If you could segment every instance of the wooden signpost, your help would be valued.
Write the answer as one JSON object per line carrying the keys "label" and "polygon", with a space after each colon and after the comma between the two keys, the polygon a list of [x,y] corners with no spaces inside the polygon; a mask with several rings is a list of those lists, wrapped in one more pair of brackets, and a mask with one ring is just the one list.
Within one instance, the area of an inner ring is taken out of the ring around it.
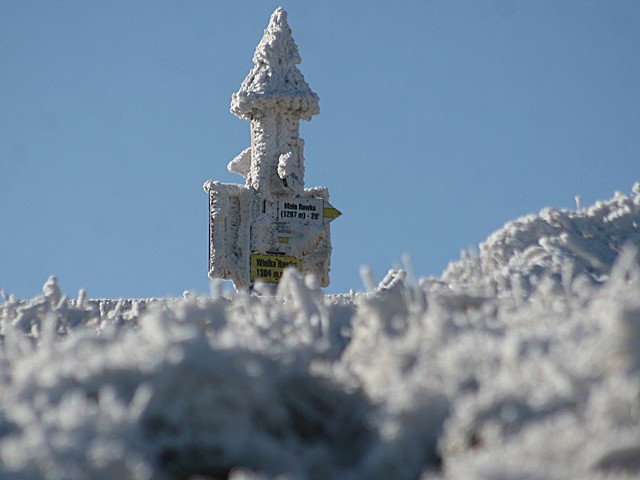
{"label": "wooden signpost", "polygon": [[237,116],[251,122],[251,145],[229,163],[228,170],[245,177],[245,185],[208,181],[203,186],[209,195],[210,213],[209,276],[232,280],[237,289],[250,287],[256,282],[278,283],[285,268],[295,266],[300,272],[315,274],[323,288],[329,284],[331,245],[329,223],[342,214],[329,203],[328,190],[324,187],[304,188],[304,141],[299,135],[299,123],[301,119],[309,120],[319,112],[318,97],[309,87],[297,66],[301,60],[283,9],[278,8],[273,14],[253,57],[254,65],[238,91],[232,96],[231,111]]}

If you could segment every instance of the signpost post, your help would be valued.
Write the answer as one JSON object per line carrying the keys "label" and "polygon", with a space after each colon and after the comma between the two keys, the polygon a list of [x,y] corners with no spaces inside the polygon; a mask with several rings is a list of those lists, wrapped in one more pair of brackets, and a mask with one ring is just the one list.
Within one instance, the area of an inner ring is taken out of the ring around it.
{"label": "signpost post", "polygon": [[318,97],[309,87],[297,66],[301,60],[283,9],[278,8],[273,14],[253,57],[254,65],[238,91],[232,97],[231,110],[236,116],[251,121],[251,145],[229,163],[228,170],[245,177],[245,185],[231,184],[208,180],[204,185],[210,204],[209,276],[232,280],[237,289],[250,287],[256,282],[278,283],[285,268],[294,266],[301,272],[317,275],[321,286],[326,287],[329,283],[331,245],[329,223],[342,214],[329,203],[328,190],[324,187],[304,188],[304,140],[298,136],[300,119],[308,120],[319,112]]}

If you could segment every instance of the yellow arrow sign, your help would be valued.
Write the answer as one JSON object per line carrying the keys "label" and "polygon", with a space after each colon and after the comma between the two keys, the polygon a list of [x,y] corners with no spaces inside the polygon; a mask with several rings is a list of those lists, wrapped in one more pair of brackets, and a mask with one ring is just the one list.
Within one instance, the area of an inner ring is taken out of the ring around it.
{"label": "yellow arrow sign", "polygon": [[324,203],[323,211],[324,223],[327,223],[332,221],[342,215],[342,213],[337,209],[331,205],[327,202]]}
{"label": "yellow arrow sign", "polygon": [[302,261],[297,258],[290,256],[265,254],[257,253],[252,253],[250,257],[250,274],[252,282],[258,280],[269,283],[278,283],[282,275],[285,268],[292,266],[302,272]]}

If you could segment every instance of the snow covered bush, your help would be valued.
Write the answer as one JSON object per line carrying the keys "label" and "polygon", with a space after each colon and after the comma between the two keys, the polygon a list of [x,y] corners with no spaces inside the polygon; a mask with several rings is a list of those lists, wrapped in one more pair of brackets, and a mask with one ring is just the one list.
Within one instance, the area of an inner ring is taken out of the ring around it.
{"label": "snow covered bush", "polygon": [[467,252],[440,277],[417,280],[403,271],[391,271],[380,284],[363,293],[325,296],[314,278],[287,271],[275,295],[259,285],[254,293],[186,295],[183,299],[99,301],[88,299],[83,291],[72,301],[62,294],[54,277],[46,281],[42,296],[23,301],[5,294],[0,310],[0,477],[10,479],[271,479],[567,479],[640,478],[640,184],[632,192],[578,211],[548,209],[509,223],[480,246],[479,254]]}

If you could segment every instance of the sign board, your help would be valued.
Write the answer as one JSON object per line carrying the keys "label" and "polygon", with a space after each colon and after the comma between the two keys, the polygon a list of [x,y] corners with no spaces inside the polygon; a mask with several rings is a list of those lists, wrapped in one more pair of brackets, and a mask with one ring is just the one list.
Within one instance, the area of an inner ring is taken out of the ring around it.
{"label": "sign board", "polygon": [[277,222],[307,224],[325,224],[330,222],[343,214],[329,203],[319,198],[311,197],[279,197],[277,204]]}
{"label": "sign board", "polygon": [[283,273],[284,269],[290,266],[294,266],[300,271],[302,271],[302,262],[295,257],[279,255],[259,254],[253,253],[250,258],[251,274],[251,282],[260,281],[268,283],[278,283]]}
{"label": "sign board", "polygon": [[307,224],[315,223],[321,225],[323,222],[323,216],[324,200],[311,197],[285,197],[278,199],[277,208],[277,217],[279,222]]}
{"label": "sign board", "polygon": [[303,239],[323,231],[327,224],[342,214],[325,200],[315,197],[285,196],[279,196],[275,203],[275,213],[273,227],[275,235],[276,243],[271,246],[272,251],[285,255],[291,255],[294,239]]}

